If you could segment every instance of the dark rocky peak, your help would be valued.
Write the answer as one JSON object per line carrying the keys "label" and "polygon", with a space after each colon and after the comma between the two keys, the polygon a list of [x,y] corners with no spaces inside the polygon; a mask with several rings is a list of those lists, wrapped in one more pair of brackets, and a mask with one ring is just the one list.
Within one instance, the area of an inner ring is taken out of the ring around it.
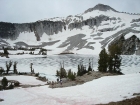
{"label": "dark rocky peak", "polygon": [[92,12],[90,11],[97,10],[104,11],[111,10],[115,12],[119,12],[117,11],[111,7],[107,5],[101,4],[97,4],[99,5],[94,6],[96,7],[90,8],[83,13],[85,13]]}

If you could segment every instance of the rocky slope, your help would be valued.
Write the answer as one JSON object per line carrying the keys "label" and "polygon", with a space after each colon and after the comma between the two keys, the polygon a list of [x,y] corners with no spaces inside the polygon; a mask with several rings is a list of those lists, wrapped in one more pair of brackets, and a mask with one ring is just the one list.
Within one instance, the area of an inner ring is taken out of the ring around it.
{"label": "rocky slope", "polygon": [[[51,54],[57,54],[63,52],[70,52],[82,54],[98,54],[102,48],[107,48],[110,43],[119,41],[122,35],[123,36],[125,37],[125,41],[123,41],[123,44],[124,50],[122,54],[136,54],[140,55],[139,39],[140,37],[140,15],[138,14],[121,13],[109,6],[101,4],[99,4],[94,7],[87,10],[81,14],[80,14],[73,16],[71,15],[65,18],[61,18],[59,17],[43,20],[38,21],[31,23],[22,23],[20,24],[16,23],[12,23],[0,22],[0,47],[5,46],[14,47],[12,46],[21,47],[44,47],[52,50]],[[134,34],[136,38],[131,38]]]}

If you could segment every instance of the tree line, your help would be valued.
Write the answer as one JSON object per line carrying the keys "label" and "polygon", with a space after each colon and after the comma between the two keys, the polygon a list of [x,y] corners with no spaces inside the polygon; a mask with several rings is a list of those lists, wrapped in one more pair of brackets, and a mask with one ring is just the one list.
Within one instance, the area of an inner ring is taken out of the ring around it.
{"label": "tree line", "polygon": [[83,76],[83,75],[92,71],[93,71],[92,64],[91,66],[91,61],[89,58],[89,62],[88,69],[86,69],[86,65],[85,67],[81,61],[78,66],[78,70],[77,73],[73,72],[71,69],[67,71],[66,70],[64,67],[64,61],[62,65],[62,63],[60,63],[60,70],[57,70],[56,73],[56,77],[57,75],[60,79],[63,78],[69,78],[71,80],[75,80],[76,76]]}

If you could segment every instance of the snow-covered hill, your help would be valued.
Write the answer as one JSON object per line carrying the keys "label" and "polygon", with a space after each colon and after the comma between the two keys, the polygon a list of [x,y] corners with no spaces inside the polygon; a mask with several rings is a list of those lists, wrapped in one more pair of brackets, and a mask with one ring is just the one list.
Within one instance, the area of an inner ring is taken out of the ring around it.
{"label": "snow-covered hill", "polygon": [[[48,86],[44,86],[27,88],[20,88],[9,90],[4,91],[0,91],[0,98],[4,99],[5,100],[1,102],[1,105],[91,105],[102,104],[111,102],[115,102],[123,100],[128,99],[135,97],[134,94],[134,93],[138,93],[140,92],[139,87],[140,89],[140,82],[138,81],[140,78],[140,74],[128,74],[130,75],[112,76],[108,76],[97,79],[86,83],[82,85],[72,86],[74,87],[58,88],[56,89],[48,88]],[[28,76],[27,78],[25,75],[25,77],[20,79],[21,83],[24,81],[28,79],[29,80],[27,81],[32,82],[36,81],[38,84],[38,80],[33,80],[33,78],[34,77],[29,77],[32,78],[31,81]],[[15,76],[10,78],[12,78],[12,79],[16,78],[18,79],[22,76]]]}
{"label": "snow-covered hill", "polygon": [[[133,45],[137,47],[136,52],[134,50],[131,54],[135,54],[133,53],[135,52],[136,54],[140,55],[140,43],[139,39],[140,33],[140,15],[136,14],[122,13],[117,11],[109,6],[101,4],[99,4],[94,7],[87,10],[83,13],[73,16],[71,15],[67,17],[61,17],[63,18],[58,17],[54,18],[41,20],[33,23],[25,23],[21,24],[15,23],[10,23],[0,22],[0,38],[1,36],[0,46],[11,46],[38,47],[42,47],[53,50],[49,53],[54,54],[58,54],[62,52],[71,52],[81,54],[98,54],[102,48],[108,47],[108,43],[109,44],[113,41],[119,40],[120,37],[123,36],[127,39],[134,35],[136,36],[137,41],[131,43],[133,44],[130,45]],[[130,48],[129,43],[126,47]]]}

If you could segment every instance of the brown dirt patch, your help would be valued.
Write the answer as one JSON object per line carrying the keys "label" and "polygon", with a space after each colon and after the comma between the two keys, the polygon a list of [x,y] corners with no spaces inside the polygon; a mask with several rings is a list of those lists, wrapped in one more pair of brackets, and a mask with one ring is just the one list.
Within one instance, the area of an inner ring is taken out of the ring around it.
{"label": "brown dirt patch", "polygon": [[100,105],[140,105],[140,96],[138,96],[130,99],[126,99],[122,101],[115,102],[111,102],[107,104],[97,104]]}
{"label": "brown dirt patch", "polygon": [[92,72],[86,74],[82,76],[77,76],[75,80],[76,81],[73,81],[66,79],[66,81],[63,81],[62,86],[60,83],[56,83],[52,86],[53,85],[48,86],[51,88],[59,88],[73,86],[82,84],[86,82],[92,81],[92,80],[100,78],[104,76],[111,76],[116,75],[118,74],[104,73],[96,71],[92,71]]}

